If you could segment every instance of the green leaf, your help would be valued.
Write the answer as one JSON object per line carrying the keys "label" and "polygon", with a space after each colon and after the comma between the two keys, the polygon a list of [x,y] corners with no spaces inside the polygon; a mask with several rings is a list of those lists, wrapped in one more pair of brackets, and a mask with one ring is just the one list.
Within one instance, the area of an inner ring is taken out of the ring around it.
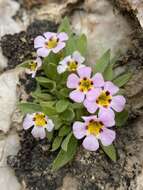
{"label": "green leaf", "polygon": [[76,152],[77,148],[77,141],[74,137],[73,135],[72,138],[71,138],[69,143],[68,146],[67,152],[61,149],[57,156],[52,165],[52,169],[55,170],[57,170],[62,167],[70,161],[72,160]]}
{"label": "green leaf", "polygon": [[113,80],[113,83],[119,87],[122,87],[123,86],[128,82],[132,75],[131,73],[127,73],[122,75],[121,75],[117,77]]}
{"label": "green leaf", "polygon": [[49,116],[56,115],[57,113],[55,107],[50,104],[50,102],[48,105],[48,102],[40,102],[40,104],[44,113]]}
{"label": "green leaf", "polygon": [[54,115],[49,117],[53,120],[54,125],[54,129],[57,130],[60,128],[63,123],[59,117],[59,115]]}
{"label": "green leaf", "polygon": [[87,51],[87,38],[85,34],[81,34],[83,35],[80,35],[77,41],[77,49],[84,57],[86,55]]}
{"label": "green leaf", "polygon": [[63,150],[67,152],[69,142],[72,136],[72,132],[69,134],[68,135],[63,141],[61,146]]}
{"label": "green leaf", "polygon": [[54,140],[52,146],[52,150],[50,151],[55,151],[56,150],[60,147],[63,137],[61,137],[57,136]]}
{"label": "green leaf", "polygon": [[72,32],[69,21],[67,17],[65,17],[62,21],[58,29],[58,32],[66,32],[69,36],[73,33]]}
{"label": "green leaf", "polygon": [[110,63],[113,67],[114,66],[117,60],[117,57],[115,55],[112,59],[111,57]]}
{"label": "green leaf", "polygon": [[113,65],[110,63],[105,70],[103,75],[105,80],[107,80],[111,81],[113,78]]}
{"label": "green leaf", "polygon": [[82,116],[87,115],[86,113],[85,115],[85,109],[77,109],[75,110],[76,120],[79,121],[80,121]]}
{"label": "green leaf", "polygon": [[84,108],[83,104],[81,103],[72,103],[71,105],[73,109],[80,109]]}
{"label": "green leaf", "polygon": [[75,115],[74,111],[70,108],[67,109],[67,110],[60,114],[61,119],[65,120],[66,121],[72,121],[74,119]]}
{"label": "green leaf", "polygon": [[47,132],[46,130],[46,136],[49,142],[51,142],[53,138],[53,131],[51,132]]}
{"label": "green leaf", "polygon": [[69,105],[69,101],[65,100],[59,100],[56,104],[56,110],[58,113],[62,113],[63,112],[67,109]]}
{"label": "green leaf", "polygon": [[21,67],[28,68],[30,63],[34,61],[35,60],[27,60],[23,62],[16,67]]}
{"label": "green leaf", "polygon": [[112,144],[108,146],[105,146],[101,145],[101,146],[103,150],[110,159],[115,162],[117,159],[116,151],[114,145]]}
{"label": "green leaf", "polygon": [[57,72],[57,66],[53,63],[49,63],[47,64],[48,63],[44,64],[43,65],[44,72],[48,78],[54,80],[54,81],[59,80],[60,76]]}
{"label": "green leaf", "polygon": [[110,62],[110,50],[107,50],[99,60],[97,60],[96,64],[95,64],[93,69],[93,73],[98,73],[96,72],[104,73],[105,70]]}
{"label": "green leaf", "polygon": [[68,134],[71,130],[71,128],[69,126],[65,125],[64,126],[63,125],[59,131],[59,135],[58,133],[59,136],[64,136]]}
{"label": "green leaf", "polygon": [[128,112],[129,111],[125,110],[121,112],[117,112],[115,117],[116,125],[116,126],[120,126],[119,127],[124,125],[126,122],[128,118]]}
{"label": "green leaf", "polygon": [[36,98],[36,99],[44,101],[48,101],[53,99],[53,96],[47,93],[37,92],[35,91],[31,93],[32,97]]}
{"label": "green leaf", "polygon": [[59,91],[60,95],[66,98],[69,97],[69,91],[70,93],[69,89],[65,88],[64,88]]}
{"label": "green leaf", "polygon": [[43,66],[43,69],[46,69],[44,67],[46,64],[53,63],[56,65],[57,65],[60,59],[60,54],[59,53],[55,54],[52,52],[50,52],[50,54],[48,56],[43,59],[43,63],[45,63],[41,66]]}
{"label": "green leaf", "polygon": [[50,89],[50,91],[52,91],[56,89],[56,83],[53,81],[45,77],[36,77],[37,82],[42,86],[46,88]]}
{"label": "green leaf", "polygon": [[66,44],[65,55],[66,56],[70,55],[71,54],[75,51],[77,50],[76,45],[76,43],[75,36],[71,36],[67,42]]}
{"label": "green leaf", "polygon": [[40,111],[42,111],[42,109],[40,105],[38,104],[33,103],[29,102],[24,102],[26,103],[23,102],[21,103],[19,103],[18,106],[20,108],[21,112],[25,114],[28,113],[32,113]]}

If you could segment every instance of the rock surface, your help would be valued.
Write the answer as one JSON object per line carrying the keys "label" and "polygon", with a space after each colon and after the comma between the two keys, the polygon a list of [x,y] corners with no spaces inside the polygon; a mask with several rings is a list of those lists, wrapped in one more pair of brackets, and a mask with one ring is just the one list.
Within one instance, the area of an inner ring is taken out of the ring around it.
{"label": "rock surface", "polygon": [[118,2],[122,8],[127,10],[128,11],[133,11],[133,12],[136,16],[142,28],[143,28],[143,1],[141,0],[119,0]]}
{"label": "rock surface", "polygon": [[16,87],[19,79],[18,78],[19,70],[12,70],[14,71],[9,71],[4,73],[1,75],[0,76],[0,114],[0,130],[6,133],[8,132],[11,124],[11,117],[15,108],[16,108],[17,97],[16,92]]}
{"label": "rock surface", "polygon": [[[15,15],[19,8],[19,4],[17,2],[10,0],[0,0],[0,40],[2,36],[6,34],[13,34],[18,32],[24,29],[24,28],[23,24],[15,21],[12,17]],[[1,47],[0,49],[0,71],[4,69],[7,65],[7,60],[3,56],[1,52]]]}
{"label": "rock surface", "polygon": [[93,0],[86,0],[84,4],[80,6],[82,7],[79,11],[78,9],[73,12],[71,21],[74,28],[77,33],[81,33],[82,32],[86,34],[88,38],[89,45],[88,50],[89,48],[89,60],[90,64],[95,64],[95,60],[108,49],[110,49],[113,54],[113,55],[117,55],[117,53],[125,53],[126,51],[130,46],[132,29],[129,23],[117,10],[114,10],[112,4],[106,0],[99,0],[101,1]]}
{"label": "rock surface", "polygon": [[19,138],[17,134],[13,131],[12,130],[8,136],[0,135],[0,188],[3,190],[20,190],[21,186],[17,180],[17,179],[14,174],[14,171],[8,166],[7,165],[7,157],[9,154],[16,155],[20,147],[19,142]]}

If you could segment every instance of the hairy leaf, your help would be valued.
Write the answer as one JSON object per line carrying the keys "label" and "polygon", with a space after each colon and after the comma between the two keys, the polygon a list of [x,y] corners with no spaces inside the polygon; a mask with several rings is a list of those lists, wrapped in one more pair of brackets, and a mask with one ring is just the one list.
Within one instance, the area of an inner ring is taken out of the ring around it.
{"label": "hairy leaf", "polygon": [[61,137],[57,136],[54,140],[52,146],[52,150],[50,151],[55,151],[56,150],[60,147],[63,137]]}
{"label": "hairy leaf", "polygon": [[73,33],[72,32],[69,21],[67,17],[65,17],[62,21],[58,29],[58,32],[66,32],[69,36]]}
{"label": "hairy leaf", "polygon": [[110,62],[110,50],[107,50],[99,60],[97,60],[96,64],[95,64],[93,69],[93,73],[98,73],[96,72],[104,73],[105,70]]}
{"label": "hairy leaf", "polygon": [[117,77],[113,80],[113,83],[119,87],[122,87],[123,86],[128,82],[132,75],[131,73],[126,73]]}
{"label": "hairy leaf", "polygon": [[42,111],[42,109],[40,105],[38,104],[33,103],[29,102],[22,102],[18,104],[19,109],[20,107],[21,112],[25,114],[28,113],[32,113],[40,111]]}
{"label": "hairy leaf", "polygon": [[69,105],[69,101],[65,100],[59,100],[56,104],[56,110],[58,113],[62,113],[63,112],[67,109]]}
{"label": "hairy leaf", "polygon": [[64,126],[63,125],[59,131],[59,135],[58,133],[59,136],[64,136],[68,134],[71,130],[71,128],[69,126],[65,125]]}
{"label": "hairy leaf", "polygon": [[116,126],[120,126],[119,127],[124,125],[126,122],[128,118],[128,112],[129,111],[125,110],[121,112],[117,112],[115,117],[116,125]]}
{"label": "hairy leaf", "polygon": [[69,134],[68,135],[63,141],[61,146],[64,151],[67,151],[69,142],[72,136],[72,132]]}
{"label": "hairy leaf", "polygon": [[112,144],[108,146],[105,146],[101,145],[101,146],[103,150],[106,154],[112,161],[116,161],[117,159],[116,151],[114,145]]}
{"label": "hairy leaf", "polygon": [[76,152],[77,148],[77,141],[74,137],[73,135],[72,138],[70,140],[68,147],[67,152],[62,149],[60,151],[57,156],[52,165],[52,169],[55,170],[57,170],[62,167],[70,161],[72,160]]}

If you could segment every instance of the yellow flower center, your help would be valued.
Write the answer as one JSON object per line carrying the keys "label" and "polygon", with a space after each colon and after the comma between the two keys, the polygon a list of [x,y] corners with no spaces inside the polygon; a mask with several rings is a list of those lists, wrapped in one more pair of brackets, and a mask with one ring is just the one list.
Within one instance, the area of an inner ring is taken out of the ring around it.
{"label": "yellow flower center", "polygon": [[92,89],[93,85],[93,81],[85,77],[84,78],[80,80],[79,85],[79,90],[83,92],[86,92]]}
{"label": "yellow flower center", "polygon": [[58,43],[59,39],[57,37],[54,37],[50,38],[48,42],[45,43],[46,48],[51,49],[56,47]]}
{"label": "yellow flower center", "polygon": [[88,133],[96,136],[99,135],[102,130],[103,126],[103,123],[98,121],[91,120],[88,125],[87,127]]}
{"label": "yellow flower center", "polygon": [[37,65],[36,61],[32,61],[34,62],[30,62],[28,66],[28,67],[31,71],[35,71],[37,66]]}
{"label": "yellow flower center", "polygon": [[35,123],[35,124],[37,127],[40,126],[44,127],[47,123],[46,119],[45,118],[45,114],[41,113],[36,113],[33,119]]}
{"label": "yellow flower center", "polygon": [[107,91],[103,91],[99,96],[96,101],[96,103],[100,105],[100,106],[107,107],[110,105],[111,99],[112,98],[109,92]]}
{"label": "yellow flower center", "polygon": [[72,60],[68,62],[68,70],[71,71],[76,71],[78,64],[76,61]]}

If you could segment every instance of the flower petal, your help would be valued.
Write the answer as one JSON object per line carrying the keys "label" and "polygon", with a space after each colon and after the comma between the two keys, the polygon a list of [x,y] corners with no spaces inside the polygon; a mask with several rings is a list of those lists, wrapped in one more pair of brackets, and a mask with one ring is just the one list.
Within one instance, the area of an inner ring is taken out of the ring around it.
{"label": "flower petal", "polygon": [[84,105],[90,114],[91,113],[95,113],[98,108],[97,104],[95,103],[97,102],[90,101],[87,99],[86,99],[83,104],[84,104]]}
{"label": "flower petal", "polygon": [[98,120],[96,115],[92,115],[90,116],[83,116],[82,119],[86,122],[88,122],[93,119],[94,120]]}
{"label": "flower petal", "polygon": [[83,138],[86,134],[86,131],[85,124],[81,122],[79,122],[78,121],[74,123],[73,126],[73,133],[76,138],[79,139]]}
{"label": "flower petal", "polygon": [[84,102],[83,101],[85,97],[85,94],[82,92],[78,90],[73,90],[75,91],[72,91],[69,95],[72,100],[78,103]]}
{"label": "flower petal", "polygon": [[113,110],[109,107],[108,108],[100,107],[99,110],[98,116],[99,115],[103,114],[101,113],[105,114],[106,113],[107,115],[111,115],[109,116],[115,118],[115,114]]}
{"label": "flower petal", "polygon": [[78,69],[77,68],[77,72],[80,77],[80,78],[84,78],[85,77],[90,78],[91,74],[91,67],[82,67]]}
{"label": "flower petal", "polygon": [[95,101],[101,93],[102,91],[102,89],[100,88],[95,88],[91,89],[91,90],[87,92],[86,96],[89,101]]}
{"label": "flower petal", "polygon": [[31,77],[34,78],[35,78],[36,74],[36,71],[32,71],[34,72],[30,72],[32,73]]}
{"label": "flower petal", "polygon": [[68,40],[68,36],[67,33],[63,32],[60,33],[56,36],[58,37],[60,41],[67,41]]}
{"label": "flower petal", "polygon": [[36,58],[37,65],[38,69],[42,64],[42,59],[39,57]]}
{"label": "flower petal", "polygon": [[43,47],[45,42],[45,38],[42,36],[37,36],[34,40],[34,48],[39,48]]}
{"label": "flower petal", "polygon": [[104,90],[106,91],[108,91],[112,94],[110,95],[116,94],[119,90],[119,88],[111,82],[109,81],[108,81],[104,83]]}
{"label": "flower petal", "polygon": [[120,112],[124,109],[126,101],[124,97],[120,95],[118,95],[113,97],[112,96],[111,106],[115,111]]}
{"label": "flower petal", "polygon": [[65,43],[63,42],[59,42],[57,46],[51,50],[55,53],[57,53],[65,47]]}
{"label": "flower petal", "polygon": [[50,119],[48,119],[46,129],[50,132],[53,130],[54,126],[54,124],[52,120]]}
{"label": "flower petal", "polygon": [[39,137],[40,139],[44,139],[46,137],[46,133],[44,127],[39,127],[38,131],[39,130],[38,134],[39,132]]}
{"label": "flower petal", "polygon": [[34,125],[33,116],[32,114],[27,114],[24,120],[23,124],[23,128],[26,130],[33,126]]}
{"label": "flower petal", "polygon": [[93,84],[94,82],[94,87],[100,87],[104,86],[104,79],[101,73],[96,73],[92,78]]}
{"label": "flower petal", "polygon": [[40,138],[41,139],[45,138],[46,135],[45,130],[43,127],[34,127],[31,132],[34,137],[36,138]]}
{"label": "flower petal", "polygon": [[99,144],[98,141],[95,136],[91,135],[87,136],[84,140],[82,144],[84,148],[90,151],[95,151],[99,148]]}
{"label": "flower petal", "polygon": [[43,48],[39,48],[37,51],[37,55],[43,57],[45,57],[49,55],[50,51],[50,50],[44,47]]}
{"label": "flower petal", "polygon": [[67,87],[73,89],[73,88],[77,88],[78,86],[79,81],[79,77],[75,74],[73,74],[75,73],[71,74],[68,76],[67,83]]}
{"label": "flower petal", "polygon": [[104,146],[107,146],[111,145],[114,140],[115,140],[116,136],[116,135],[115,131],[111,130],[107,128],[103,128],[103,131],[100,133],[99,138]]}
{"label": "flower petal", "polygon": [[63,65],[59,65],[58,67],[57,65],[57,72],[60,74],[66,71],[67,67],[68,66]]}
{"label": "flower petal", "polygon": [[40,137],[39,136],[39,132],[38,127],[34,127],[31,132],[32,135],[36,138]]}
{"label": "flower petal", "polygon": [[81,54],[77,51],[76,51],[72,54],[72,58],[80,64],[82,64],[85,60],[85,58],[81,56]]}
{"label": "flower petal", "polygon": [[45,36],[48,41],[51,37],[56,36],[56,33],[52,32],[45,32],[43,35]]}
{"label": "flower petal", "polygon": [[59,65],[67,65],[67,62],[71,60],[71,55],[67,56],[63,59],[63,60],[59,62]]}
{"label": "flower petal", "polygon": [[102,109],[102,113],[100,110],[98,116],[100,121],[103,122],[104,126],[109,127],[111,127],[115,125],[115,116],[116,115],[112,114],[113,112],[111,114],[109,110],[107,113],[106,109]]}

